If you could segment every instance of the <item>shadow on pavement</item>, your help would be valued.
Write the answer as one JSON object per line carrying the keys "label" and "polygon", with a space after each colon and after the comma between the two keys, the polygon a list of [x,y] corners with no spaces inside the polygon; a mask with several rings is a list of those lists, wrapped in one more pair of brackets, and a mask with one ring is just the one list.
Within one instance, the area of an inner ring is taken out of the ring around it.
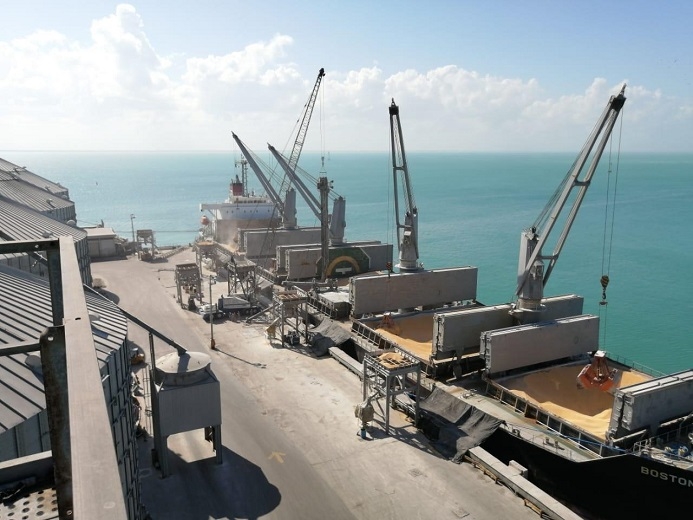
{"label": "shadow on pavement", "polygon": [[225,351],[221,348],[217,346],[214,350],[219,353],[252,366],[259,368],[267,368],[265,363],[255,363],[251,362],[229,353]]}
{"label": "shadow on pavement", "polygon": [[261,468],[227,448],[222,446],[222,465],[216,464],[210,444],[211,457],[189,463],[169,449],[168,458],[171,475],[162,480],[160,472],[149,465],[141,470],[147,477],[142,479],[142,500],[151,518],[171,520],[202,520],[228,518],[239,518],[251,520],[261,518],[276,509],[281,501],[281,495],[277,487],[269,483]]}

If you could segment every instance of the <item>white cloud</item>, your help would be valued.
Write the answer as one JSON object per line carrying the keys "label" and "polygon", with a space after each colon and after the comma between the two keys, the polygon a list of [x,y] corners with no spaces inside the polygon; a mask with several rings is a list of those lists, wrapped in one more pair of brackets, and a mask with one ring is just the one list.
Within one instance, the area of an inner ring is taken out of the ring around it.
{"label": "white cloud", "polygon": [[[232,129],[253,148],[263,148],[267,141],[282,149],[297,121],[315,81],[317,70],[306,73],[290,59],[294,39],[280,33],[221,55],[194,57],[161,55],[147,37],[145,23],[133,6],[121,3],[110,15],[92,22],[89,43],[77,43],[54,31],[37,31],[22,38],[0,43],[0,146],[5,149],[230,149]],[[392,98],[400,105],[407,150],[533,151],[578,150],[609,98],[622,84],[596,77],[580,92],[554,97],[547,95],[538,78],[508,78],[449,65],[420,72],[410,69],[386,75],[378,65],[345,71],[327,71],[313,117],[321,123],[312,123],[305,149],[318,149],[326,135],[330,150],[387,150],[390,132],[387,109]],[[624,120],[634,127],[627,141],[635,149],[686,149],[692,136],[693,103],[690,99],[674,99],[657,90],[635,85],[627,87]]]}
{"label": "white cloud", "polygon": [[678,119],[685,120],[689,120],[693,119],[693,104],[681,104],[677,109],[675,116]]}
{"label": "white cloud", "polygon": [[240,51],[234,52],[221,56],[210,56],[203,58],[190,58],[187,62],[187,70],[182,79],[183,81],[194,84],[203,83],[208,80],[216,80],[229,85],[234,85],[246,82],[256,82],[262,84],[282,83],[288,78],[294,78],[298,76],[293,68],[283,64],[275,70],[266,70],[266,68],[285,55],[284,48],[294,43],[291,37],[277,34],[268,42],[261,42],[250,44]]}

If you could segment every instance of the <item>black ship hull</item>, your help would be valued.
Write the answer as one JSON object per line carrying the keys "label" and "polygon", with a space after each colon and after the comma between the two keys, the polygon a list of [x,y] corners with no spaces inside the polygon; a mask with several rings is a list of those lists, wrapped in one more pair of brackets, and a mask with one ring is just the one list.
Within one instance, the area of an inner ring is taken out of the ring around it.
{"label": "black ship hull", "polygon": [[645,456],[629,453],[585,461],[573,461],[500,428],[482,443],[482,447],[506,464],[513,459],[527,469],[530,481],[583,516],[595,520],[606,520],[628,518],[665,518],[687,510],[693,502],[693,462],[687,470]]}

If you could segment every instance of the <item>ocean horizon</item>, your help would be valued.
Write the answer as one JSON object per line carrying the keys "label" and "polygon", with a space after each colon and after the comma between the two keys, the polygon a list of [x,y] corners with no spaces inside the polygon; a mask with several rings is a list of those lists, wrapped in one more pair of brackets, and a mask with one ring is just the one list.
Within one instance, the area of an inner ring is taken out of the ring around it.
{"label": "ocean horizon", "polygon": [[[584,312],[601,316],[601,348],[665,373],[693,368],[693,348],[689,347],[693,326],[687,315],[692,279],[693,247],[690,228],[693,221],[693,153],[621,153],[620,158],[606,150],[545,290],[545,295],[578,294],[585,298]],[[531,226],[574,161],[575,153],[407,152],[407,160],[419,217],[419,258],[427,269],[472,265],[479,268],[477,300],[490,306],[512,301],[516,285],[521,231]],[[128,239],[133,229],[153,229],[158,246],[193,243],[200,229],[200,203],[222,202],[228,195],[229,182],[241,171],[234,165],[240,154],[231,152],[44,152],[4,151],[0,157],[66,187],[76,206],[78,226],[105,225]],[[331,152],[325,156],[324,166],[319,153],[304,152],[298,165],[314,178],[325,176],[333,182],[334,191],[346,199],[346,241],[375,240],[392,243],[397,256],[390,152]],[[298,201],[298,225],[313,226],[319,223],[303,201]],[[601,275],[608,274],[607,305],[602,305]],[[258,192],[261,185],[250,170],[248,183]],[[255,152],[270,165],[269,151]],[[552,239],[560,233],[560,224],[552,231]]]}

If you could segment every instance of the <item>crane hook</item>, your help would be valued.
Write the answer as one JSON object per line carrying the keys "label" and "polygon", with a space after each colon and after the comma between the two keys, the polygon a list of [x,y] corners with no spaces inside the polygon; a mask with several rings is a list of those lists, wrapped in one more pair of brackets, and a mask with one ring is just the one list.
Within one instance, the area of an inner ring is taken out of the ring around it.
{"label": "crane hook", "polygon": [[609,276],[607,275],[603,275],[600,280],[601,285],[603,289],[602,294],[602,300],[599,305],[605,305],[609,302],[606,301],[606,289],[609,283]]}

